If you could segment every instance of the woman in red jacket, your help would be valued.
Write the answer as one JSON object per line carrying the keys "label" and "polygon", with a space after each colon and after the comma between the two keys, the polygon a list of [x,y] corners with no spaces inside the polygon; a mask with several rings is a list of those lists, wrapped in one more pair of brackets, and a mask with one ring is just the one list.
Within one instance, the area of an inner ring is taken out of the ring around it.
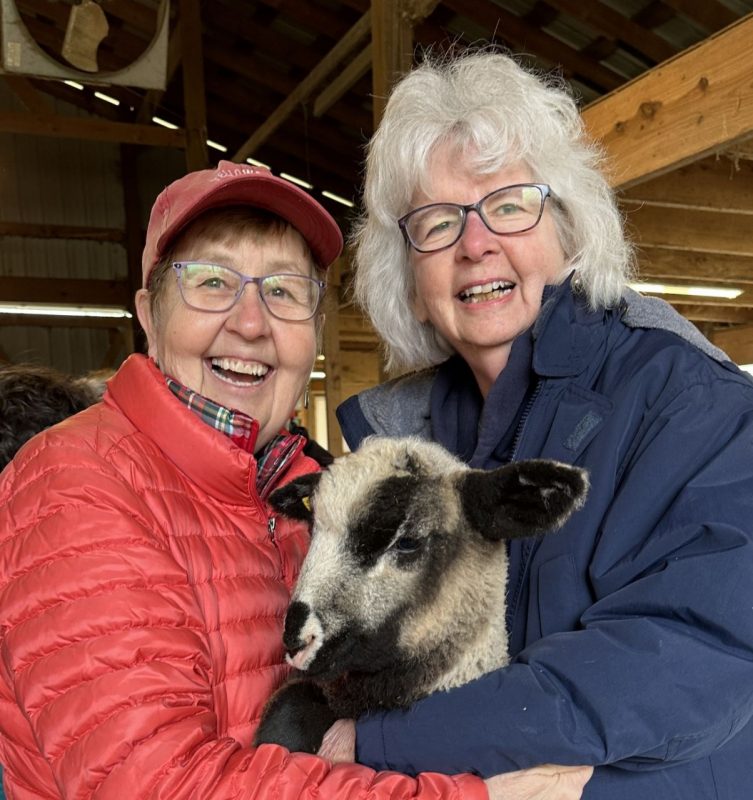
{"label": "woman in red jacket", "polygon": [[[281,640],[282,619],[308,541],[305,528],[274,516],[264,500],[276,485],[319,467],[306,453],[306,441],[284,427],[305,389],[316,354],[324,271],[341,251],[342,237],[333,219],[309,195],[263,169],[224,162],[216,169],[189,174],[163,190],[152,211],[143,258],[143,288],[137,294],[137,311],[148,338],[148,356],[131,355],[111,381],[103,401],[35,438],[19,452],[0,480],[0,756],[9,798],[171,798],[460,798],[486,798],[488,789],[478,777],[425,775],[415,779],[285,751],[278,746],[249,747],[265,701],[286,675]],[[579,790],[565,790],[556,776],[524,774],[506,785],[521,798],[545,788],[547,798],[579,797]]]}

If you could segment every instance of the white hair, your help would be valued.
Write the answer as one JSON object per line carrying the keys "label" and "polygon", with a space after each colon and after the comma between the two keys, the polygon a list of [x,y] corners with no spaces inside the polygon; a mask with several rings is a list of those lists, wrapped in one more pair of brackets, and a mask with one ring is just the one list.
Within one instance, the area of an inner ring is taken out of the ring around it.
{"label": "white hair", "polygon": [[510,164],[524,164],[531,170],[534,182],[548,183],[557,199],[550,206],[567,263],[561,279],[576,269],[577,283],[593,308],[614,306],[632,273],[632,248],[626,240],[621,217],[612,192],[601,170],[602,152],[587,139],[577,106],[562,80],[540,76],[520,66],[513,58],[498,52],[480,51],[444,61],[429,59],[409,73],[393,89],[382,120],[368,147],[364,196],[365,211],[355,228],[355,297],[386,344],[388,368],[417,369],[444,361],[454,350],[430,323],[419,323],[411,309],[416,287],[408,249],[396,221],[411,209],[412,197],[427,181],[430,158],[439,145],[448,144],[458,147],[478,174],[491,174]]}

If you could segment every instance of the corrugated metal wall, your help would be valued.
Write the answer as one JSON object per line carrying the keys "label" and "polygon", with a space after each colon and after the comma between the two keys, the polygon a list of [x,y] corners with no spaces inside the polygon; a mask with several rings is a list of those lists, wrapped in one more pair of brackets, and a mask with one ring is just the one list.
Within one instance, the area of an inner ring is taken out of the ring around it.
{"label": "corrugated metal wall", "polygon": [[[50,137],[0,134],[0,221],[125,229],[125,221],[119,145]],[[4,276],[115,279],[127,279],[126,247],[119,243],[4,236],[0,238],[0,281]],[[46,327],[29,325],[4,325],[0,323],[0,354],[14,363],[29,361],[50,365],[67,372],[81,374],[105,366],[105,359],[110,357],[111,333],[105,328],[86,327],[80,322],[75,326]],[[144,177],[140,192],[144,227],[152,200],[165,184],[179,175],[184,165],[182,152],[147,149],[139,158],[139,171]],[[0,82],[0,109],[26,111],[4,82]],[[83,112],[61,102],[46,98],[55,105],[55,111],[66,116],[83,116]],[[127,355],[124,351],[115,354],[117,364]]]}

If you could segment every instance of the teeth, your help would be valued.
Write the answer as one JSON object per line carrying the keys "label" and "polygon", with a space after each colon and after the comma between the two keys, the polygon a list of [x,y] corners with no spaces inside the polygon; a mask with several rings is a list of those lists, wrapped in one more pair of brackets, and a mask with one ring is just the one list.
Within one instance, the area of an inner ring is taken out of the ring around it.
{"label": "teeth", "polygon": [[514,283],[503,281],[493,281],[491,282],[470,287],[460,292],[460,298],[465,301],[478,302],[484,299],[491,299],[486,297],[482,298],[480,295],[490,295],[497,292],[496,296],[500,296],[511,291],[514,287]]}
{"label": "teeth", "polygon": [[237,359],[225,358],[212,358],[211,363],[213,367],[217,367],[223,370],[258,377],[264,376],[269,371],[269,367],[257,362],[249,363]]}

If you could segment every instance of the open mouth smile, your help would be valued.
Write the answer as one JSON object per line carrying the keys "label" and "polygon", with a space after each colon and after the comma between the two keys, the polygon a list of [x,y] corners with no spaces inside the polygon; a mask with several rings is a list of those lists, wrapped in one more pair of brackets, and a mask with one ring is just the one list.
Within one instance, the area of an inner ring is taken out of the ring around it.
{"label": "open mouth smile", "polygon": [[510,293],[515,288],[515,284],[511,282],[495,280],[487,283],[469,287],[461,291],[457,296],[463,303],[470,304],[474,304],[499,299]]}
{"label": "open mouth smile", "polygon": [[248,362],[238,359],[222,357],[214,357],[207,360],[214,375],[223,381],[235,386],[253,386],[261,384],[270,371],[269,366],[259,362]]}

